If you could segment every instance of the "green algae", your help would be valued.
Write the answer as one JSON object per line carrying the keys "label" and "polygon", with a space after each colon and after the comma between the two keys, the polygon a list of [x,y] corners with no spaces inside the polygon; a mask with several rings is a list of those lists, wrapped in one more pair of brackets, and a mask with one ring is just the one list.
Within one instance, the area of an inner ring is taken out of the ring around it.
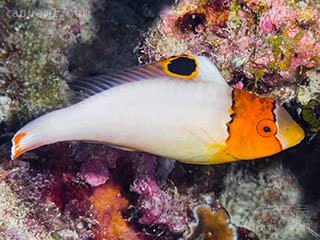
{"label": "green algae", "polygon": [[290,70],[291,58],[294,53],[295,53],[295,48],[304,35],[305,32],[303,30],[299,30],[299,32],[292,38],[291,38],[284,32],[280,35],[274,36],[270,36],[267,40],[268,44],[270,44],[272,48],[274,60],[266,66],[269,66],[267,67],[277,70],[286,71]]}
{"label": "green algae", "polygon": [[61,108],[64,104],[63,90],[65,86],[65,82],[61,73],[61,66],[50,59],[48,55],[52,50],[52,46],[55,45],[55,48],[61,48],[62,41],[58,39],[52,39],[49,37],[38,32],[40,22],[37,19],[26,21],[16,34],[16,36],[10,36],[16,39],[16,48],[20,51],[19,55],[13,54],[12,59],[8,66],[9,71],[14,73],[16,77],[15,85],[11,85],[13,88],[10,97],[19,100],[19,105],[13,110],[17,116],[21,115],[31,117],[40,113],[57,108]]}
{"label": "green algae", "polygon": [[51,232],[51,237],[55,240],[62,240],[63,239],[61,235],[59,233],[55,232],[53,232],[52,234]]}
{"label": "green algae", "polygon": [[41,2],[35,1],[21,0],[19,1],[8,1],[4,3],[2,11],[5,17],[0,18],[0,24],[6,27],[6,32],[0,38],[1,49],[0,62],[3,62],[7,73],[0,76],[1,88],[0,96],[11,101],[3,109],[9,111],[2,111],[4,116],[0,118],[0,123],[4,123],[8,126],[12,126],[16,124],[21,125],[27,121],[48,111],[66,106],[66,94],[67,88],[65,80],[70,78],[70,74],[67,70],[69,64],[67,58],[68,52],[74,43],[83,40],[90,40],[95,30],[91,16],[82,18],[75,14],[76,9],[89,9],[90,2],[84,1],[75,3],[59,1],[49,2]]}
{"label": "green algae", "polygon": [[308,103],[308,104],[304,106],[301,113],[302,117],[310,126],[312,131],[317,132],[319,132],[320,130],[320,93],[315,99],[311,99]]}
{"label": "green algae", "polygon": [[231,27],[235,29],[239,27],[241,23],[241,19],[237,14],[238,10],[242,7],[237,3],[235,2],[231,2],[229,10],[229,17],[228,22]]}
{"label": "green algae", "polygon": [[266,71],[266,69],[265,68],[261,68],[261,69],[254,71],[253,69],[254,77],[255,75],[255,80],[256,82],[260,80],[263,76]]}
{"label": "green algae", "polygon": [[268,42],[271,46],[273,50],[273,53],[274,61],[270,63],[267,65],[268,67],[276,70],[280,68],[279,67],[277,63],[279,58],[280,58],[282,51],[280,47],[281,47],[282,41],[282,37],[280,36],[270,36],[267,40]]}

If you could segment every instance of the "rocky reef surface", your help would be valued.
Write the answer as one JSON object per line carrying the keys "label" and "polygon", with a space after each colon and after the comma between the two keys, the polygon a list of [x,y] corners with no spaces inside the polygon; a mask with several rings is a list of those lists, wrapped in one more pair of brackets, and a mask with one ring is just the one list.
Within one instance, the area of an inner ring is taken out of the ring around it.
{"label": "rocky reef surface", "polygon": [[[272,239],[318,239],[320,230],[319,189],[316,183],[320,180],[319,149],[320,111],[320,67],[320,3],[315,0],[294,1],[284,0],[230,0],[132,1],[126,0],[52,1],[6,0],[0,3],[0,239],[128,239],[132,240],[167,239],[237,239],[241,240]],[[15,161],[9,161],[10,140],[16,130],[30,120],[44,113],[70,104],[68,82],[76,78],[149,62],[180,53],[199,54],[209,56],[231,86],[272,97],[284,104],[292,115],[306,131],[306,139],[299,146],[272,157],[254,161],[209,166],[189,165],[143,153],[135,153],[118,150],[103,145],[73,142],[68,142],[49,145],[25,154]]]}

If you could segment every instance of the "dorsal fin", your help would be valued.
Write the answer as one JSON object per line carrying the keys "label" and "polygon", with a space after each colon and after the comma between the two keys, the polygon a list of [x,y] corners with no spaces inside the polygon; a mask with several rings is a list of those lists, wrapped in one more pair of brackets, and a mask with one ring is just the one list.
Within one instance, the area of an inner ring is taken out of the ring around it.
{"label": "dorsal fin", "polygon": [[89,97],[98,93],[109,89],[118,85],[148,79],[163,79],[197,81],[212,81],[218,84],[223,84],[228,86],[218,70],[210,60],[209,58],[202,56],[197,56],[187,55],[183,55],[175,56],[149,64],[136,67],[129,68],[109,74],[105,74],[86,78],[80,78],[69,83],[69,87],[78,94],[79,99],[83,99]]}

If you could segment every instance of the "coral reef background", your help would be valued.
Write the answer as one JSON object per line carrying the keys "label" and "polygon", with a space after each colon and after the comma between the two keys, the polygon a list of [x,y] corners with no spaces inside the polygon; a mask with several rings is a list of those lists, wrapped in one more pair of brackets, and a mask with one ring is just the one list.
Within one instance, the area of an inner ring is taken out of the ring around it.
{"label": "coral reef background", "polygon": [[[294,1],[290,0],[183,0],[179,1],[143,0],[139,1],[119,0],[59,1],[5,0],[0,3],[0,239],[227,239],[318,239],[320,230],[320,193],[318,183],[320,179],[320,136],[320,80],[320,3],[315,0]],[[272,97],[285,105],[290,113],[303,127],[307,134],[306,139],[298,146],[272,157],[254,161],[208,166],[189,165],[143,153],[130,153],[101,145],[75,142],[57,143],[25,154],[17,161],[9,162],[10,140],[14,132],[27,122],[44,113],[70,104],[72,95],[66,83],[80,77],[94,75],[149,62],[180,53],[199,54],[209,56],[231,86]]]}

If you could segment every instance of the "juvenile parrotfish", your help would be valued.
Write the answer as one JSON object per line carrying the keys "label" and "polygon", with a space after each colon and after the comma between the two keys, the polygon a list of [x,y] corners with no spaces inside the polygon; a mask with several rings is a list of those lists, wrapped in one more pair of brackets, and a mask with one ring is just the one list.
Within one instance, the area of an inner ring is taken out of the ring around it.
{"label": "juvenile parrotfish", "polygon": [[207,57],[187,55],[180,55],[142,66],[130,68],[119,72],[73,81],[69,88],[80,93],[83,100],[76,104],[44,115],[30,122],[16,133],[12,141],[12,160],[25,152],[52,143],[70,140],[79,140],[103,143],[128,150],[143,151],[189,163],[204,164],[214,164],[242,160],[250,160],[270,156],[299,143],[304,137],[304,132],[298,124],[294,121],[283,107],[270,98],[262,97],[229,86],[214,65]]}

